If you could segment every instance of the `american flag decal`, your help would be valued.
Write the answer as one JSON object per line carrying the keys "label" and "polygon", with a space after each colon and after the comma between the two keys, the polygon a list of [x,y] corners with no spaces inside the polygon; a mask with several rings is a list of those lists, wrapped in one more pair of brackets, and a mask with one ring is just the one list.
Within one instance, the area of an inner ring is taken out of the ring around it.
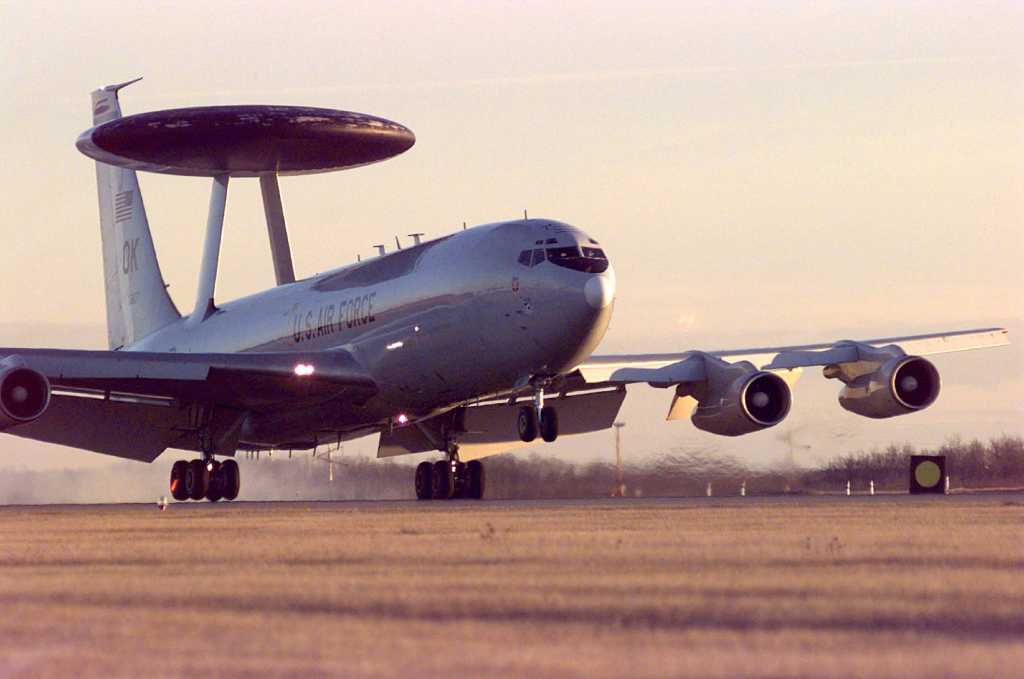
{"label": "american flag decal", "polygon": [[114,209],[115,223],[119,223],[131,219],[133,210],[133,203],[134,191],[126,191],[115,194]]}

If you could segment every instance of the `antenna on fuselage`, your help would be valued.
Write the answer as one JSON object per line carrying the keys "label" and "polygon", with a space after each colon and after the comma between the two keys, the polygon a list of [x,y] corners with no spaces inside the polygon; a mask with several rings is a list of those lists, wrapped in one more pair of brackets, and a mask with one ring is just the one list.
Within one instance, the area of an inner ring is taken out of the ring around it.
{"label": "antenna on fuselage", "polygon": [[375,244],[373,247],[377,248],[379,257],[380,256],[382,256],[386,254],[386,250],[385,245],[381,244]]}
{"label": "antenna on fuselage", "polygon": [[463,221],[462,226],[463,230],[465,230],[467,229],[467,225],[466,221]]}
{"label": "antenna on fuselage", "polygon": [[395,238],[396,244],[397,249],[400,250],[402,249],[399,238],[396,234]]}
{"label": "antenna on fuselage", "polygon": [[413,233],[407,235],[414,240],[414,245],[418,245],[421,244],[421,237],[425,235],[424,233]]}
{"label": "antenna on fuselage", "polygon": [[523,211],[524,220],[530,219],[528,217],[527,211],[525,208]]}

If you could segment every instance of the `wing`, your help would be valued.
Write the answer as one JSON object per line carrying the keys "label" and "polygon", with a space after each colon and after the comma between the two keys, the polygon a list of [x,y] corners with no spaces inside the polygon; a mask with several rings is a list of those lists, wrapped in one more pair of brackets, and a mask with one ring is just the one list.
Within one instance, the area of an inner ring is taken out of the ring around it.
{"label": "wing", "polygon": [[792,403],[790,389],[804,367],[824,366],[823,375],[845,384],[838,397],[841,408],[869,418],[886,418],[912,413],[928,407],[938,398],[941,380],[936,367],[920,356],[1008,345],[1008,332],[1000,327],[861,341],[844,340],[835,343],[718,351],[694,351],[670,354],[595,356],[564,377],[560,390],[564,392],[645,382],[655,387],[676,387],[667,419],[674,420],[689,416],[695,426],[711,433],[734,437],[777,425],[788,415]]}
{"label": "wing", "polygon": [[708,356],[731,361],[747,361],[759,369],[772,371],[858,362],[869,349],[896,348],[901,355],[928,355],[1009,345],[1008,331],[1002,328],[987,328],[952,332],[856,341],[847,340],[831,343],[765,348],[656,354],[593,356],[576,369],[585,383],[625,384],[643,382],[664,386],[705,379],[705,362],[700,358]]}
{"label": "wing", "polygon": [[310,407],[345,396],[368,396],[376,392],[376,384],[362,366],[347,352],[292,353],[192,354],[139,352],[0,348],[0,366],[17,366],[45,375],[52,391],[50,403],[41,416],[27,423],[12,422],[4,431],[13,435],[72,446],[112,455],[150,461],[170,446],[195,449],[198,418],[212,412],[217,421],[207,422],[222,435],[218,452],[231,452],[245,413],[272,411],[286,403],[289,408]]}

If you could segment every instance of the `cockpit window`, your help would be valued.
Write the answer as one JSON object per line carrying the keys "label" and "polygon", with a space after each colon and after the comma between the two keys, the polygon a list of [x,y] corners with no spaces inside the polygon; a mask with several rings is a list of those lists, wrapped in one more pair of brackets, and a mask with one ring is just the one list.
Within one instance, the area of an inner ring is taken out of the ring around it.
{"label": "cockpit window", "polygon": [[579,258],[581,254],[578,248],[574,246],[568,246],[570,247],[552,248],[547,248],[547,256],[549,260],[555,263],[568,259]]}
{"label": "cockpit window", "polygon": [[585,247],[581,250],[575,246],[555,248],[547,248],[547,260],[559,266],[588,273],[600,273],[606,271],[609,265],[608,261],[601,249]]}
{"label": "cockpit window", "polygon": [[541,249],[535,249],[531,250],[525,250],[520,253],[518,258],[518,262],[523,265],[529,267],[537,266],[538,265],[545,261],[545,250]]}

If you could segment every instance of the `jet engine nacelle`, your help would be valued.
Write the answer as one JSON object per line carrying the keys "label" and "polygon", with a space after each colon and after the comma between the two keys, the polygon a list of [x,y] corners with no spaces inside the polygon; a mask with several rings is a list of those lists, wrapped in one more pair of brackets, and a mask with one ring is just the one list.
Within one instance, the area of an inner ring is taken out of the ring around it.
{"label": "jet engine nacelle", "polygon": [[691,421],[698,429],[719,435],[736,436],[750,433],[776,425],[787,416],[791,405],[791,394],[788,384],[779,376],[771,372],[757,371],[749,363],[716,365],[709,360],[707,382],[701,387],[690,392],[699,401],[691,416]]}
{"label": "jet engine nacelle", "polygon": [[890,358],[874,372],[859,376],[848,382],[839,395],[839,403],[845,409],[860,415],[873,418],[886,418],[906,414],[927,408],[937,399],[940,389],[940,376],[933,364],[920,356]]}
{"label": "jet engine nacelle", "polygon": [[15,425],[30,422],[41,416],[46,410],[50,401],[51,389],[48,379],[41,373],[25,366],[23,361],[17,357],[8,357],[0,361],[0,430]]}

